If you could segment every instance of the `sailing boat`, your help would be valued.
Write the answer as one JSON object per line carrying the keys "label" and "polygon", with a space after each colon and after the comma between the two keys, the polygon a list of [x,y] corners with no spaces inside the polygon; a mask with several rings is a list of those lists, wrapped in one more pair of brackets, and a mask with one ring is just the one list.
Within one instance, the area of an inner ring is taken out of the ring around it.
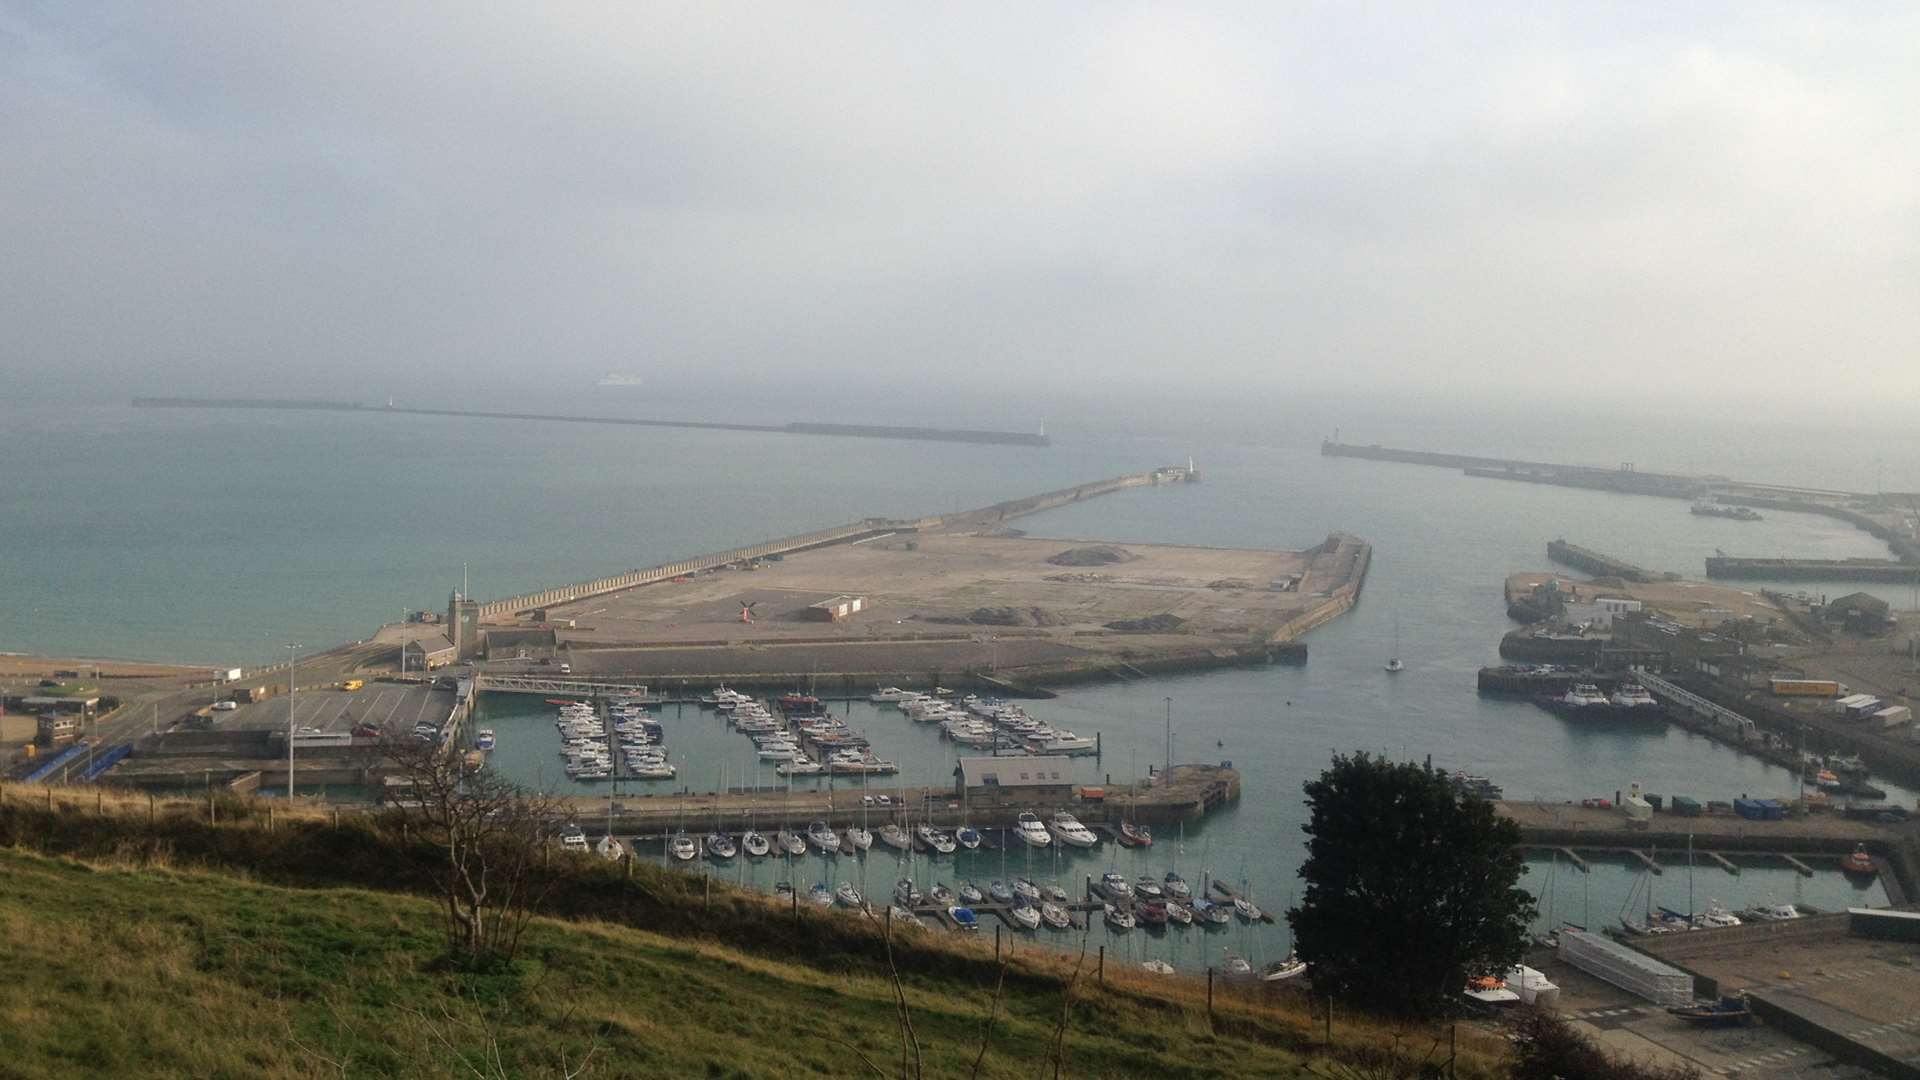
{"label": "sailing boat", "polygon": [[1396,610],[1395,619],[1394,646],[1392,654],[1385,665],[1385,670],[1391,673],[1396,673],[1404,670],[1404,665],[1398,654],[1400,650],[1400,632],[1398,615]]}

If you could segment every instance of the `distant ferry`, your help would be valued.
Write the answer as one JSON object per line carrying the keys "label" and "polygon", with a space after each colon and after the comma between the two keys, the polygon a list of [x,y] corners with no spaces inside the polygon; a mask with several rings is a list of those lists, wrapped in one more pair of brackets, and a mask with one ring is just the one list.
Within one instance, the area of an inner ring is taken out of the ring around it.
{"label": "distant ferry", "polygon": [[1748,506],[1730,506],[1708,502],[1700,502],[1692,505],[1691,510],[1694,515],[1719,517],[1743,521],[1760,521],[1762,516]]}
{"label": "distant ferry", "polygon": [[600,379],[597,385],[603,387],[639,387],[645,385],[645,381],[642,377],[629,374],[611,373]]}

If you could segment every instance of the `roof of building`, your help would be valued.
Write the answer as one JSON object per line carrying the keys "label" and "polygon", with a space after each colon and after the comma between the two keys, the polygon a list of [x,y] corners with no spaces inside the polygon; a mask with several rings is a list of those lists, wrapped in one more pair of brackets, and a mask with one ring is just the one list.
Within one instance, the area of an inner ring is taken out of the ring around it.
{"label": "roof of building", "polygon": [[451,652],[455,650],[454,645],[443,635],[436,635],[431,637],[417,638],[408,642],[407,646],[427,655],[432,655],[444,652]]}
{"label": "roof of building", "polygon": [[957,763],[964,787],[994,786],[1005,787],[1072,785],[1072,760],[1065,756],[1018,756],[961,757]]}
{"label": "roof of building", "polygon": [[1830,601],[1827,606],[1827,612],[1854,612],[1875,615],[1886,615],[1891,608],[1885,600],[1864,592],[1856,592]]}
{"label": "roof of building", "polygon": [[817,608],[835,607],[845,603],[856,601],[864,601],[864,596],[842,594],[816,602],[809,606]]}

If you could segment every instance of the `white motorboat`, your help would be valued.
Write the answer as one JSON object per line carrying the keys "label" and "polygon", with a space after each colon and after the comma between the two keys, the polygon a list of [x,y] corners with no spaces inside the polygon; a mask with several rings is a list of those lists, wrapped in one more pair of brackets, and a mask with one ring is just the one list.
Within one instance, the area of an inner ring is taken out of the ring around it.
{"label": "white motorboat", "polygon": [[952,854],[957,846],[952,838],[941,831],[928,824],[923,823],[915,828],[915,836],[919,841],[938,854]]}
{"label": "white motorboat", "polygon": [[1693,921],[1694,927],[1701,929],[1716,929],[1736,927],[1742,925],[1742,920],[1733,914],[1717,901],[1710,901],[1706,910],[1695,917]]}
{"label": "white motorboat", "polygon": [[1272,983],[1287,981],[1303,975],[1308,969],[1308,964],[1291,951],[1286,958],[1269,963],[1261,972],[1262,981]]}
{"label": "white motorboat", "polygon": [[1031,931],[1039,927],[1041,920],[1039,909],[1023,898],[1008,911],[1009,916],[1018,928]]}
{"label": "white motorboat", "polygon": [[1234,913],[1243,920],[1249,922],[1260,921],[1263,917],[1263,913],[1259,907],[1250,900],[1243,896],[1236,896],[1232,902]]}
{"label": "white motorboat", "polygon": [[1178,900],[1168,900],[1165,905],[1169,921],[1177,925],[1190,926],[1194,921],[1194,913],[1190,906]]}
{"label": "white motorboat", "polygon": [[818,775],[826,771],[824,766],[795,751],[790,753],[788,757],[775,766],[775,774],[783,776],[807,776]]}
{"label": "white motorboat", "polygon": [[904,700],[909,696],[910,692],[896,687],[885,687],[870,693],[869,700],[874,703],[898,703]]}
{"label": "white motorboat", "polygon": [[1803,914],[1792,904],[1767,903],[1748,908],[1741,913],[1744,918],[1756,921],[1783,921],[1803,918]]}
{"label": "white motorboat", "polygon": [[841,848],[841,840],[825,821],[815,821],[807,828],[806,839],[824,854],[837,854]]}
{"label": "white motorboat", "polygon": [[1106,904],[1103,908],[1103,916],[1109,927],[1118,930],[1130,930],[1136,927],[1136,921],[1132,912],[1111,904]]}
{"label": "white motorboat", "polygon": [[669,851],[672,858],[681,861],[688,861],[694,859],[698,853],[698,847],[695,841],[684,833],[679,833],[671,841]]}
{"label": "white motorboat", "polygon": [[1029,879],[1022,877],[1014,879],[1011,889],[1017,903],[1023,901],[1030,903],[1038,903],[1041,899],[1041,893],[1039,887]]}
{"label": "white motorboat", "polygon": [[576,825],[570,824],[561,831],[559,839],[563,850],[583,853],[590,850],[584,831]]}
{"label": "white motorboat", "polygon": [[1098,844],[1098,837],[1069,812],[1063,810],[1054,814],[1046,826],[1051,835],[1064,845],[1081,848],[1091,848]]}
{"label": "white motorboat", "polygon": [[1134,898],[1133,888],[1124,875],[1114,871],[1110,871],[1103,874],[1099,882],[1094,886],[1095,890],[1108,900],[1129,908]]}
{"label": "white motorboat", "polygon": [[1633,683],[1627,683],[1620,686],[1610,697],[1610,703],[1619,708],[1642,709],[1659,709],[1659,703],[1643,686]]}
{"label": "white motorboat", "polygon": [[1051,836],[1046,827],[1035,814],[1026,811],[1018,816],[1014,832],[1018,839],[1034,847],[1047,847],[1051,842]]}
{"label": "white motorboat", "polygon": [[1042,920],[1050,929],[1059,930],[1070,929],[1072,924],[1070,915],[1067,909],[1059,904],[1049,900],[1040,905],[1040,915]]}
{"label": "white motorboat", "polygon": [[1254,973],[1252,966],[1246,959],[1231,953],[1226,953],[1223,958],[1221,970],[1225,978],[1233,980],[1253,979]]}

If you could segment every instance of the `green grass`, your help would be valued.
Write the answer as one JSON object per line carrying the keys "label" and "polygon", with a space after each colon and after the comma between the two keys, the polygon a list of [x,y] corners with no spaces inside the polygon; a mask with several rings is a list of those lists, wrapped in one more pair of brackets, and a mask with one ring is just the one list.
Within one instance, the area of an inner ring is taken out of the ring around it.
{"label": "green grass", "polygon": [[[350,889],[313,890],[268,886],[207,872],[102,867],[15,851],[0,853],[0,939],[10,986],[0,998],[0,1029],[10,1033],[0,1073],[8,1076],[133,1075],[216,1077],[338,1075],[329,1061],[346,1063],[350,1075],[438,1075],[462,1071],[455,1051],[478,1061],[496,1051],[507,1075],[555,1074],[593,1052],[591,1075],[753,1077],[870,1075],[854,1048],[894,1075],[900,1051],[890,979],[759,958],[724,946],[596,923],[535,922],[515,971],[489,977],[463,975],[445,966],[436,913],[424,899]],[[1101,993],[1088,982],[1066,1039],[1067,1076],[1307,1076],[1301,1059],[1289,1051],[1207,1034],[1203,1017]],[[905,986],[929,1076],[967,1076],[991,1000],[991,985],[921,976]],[[1062,993],[1009,986],[982,1076],[1040,1076]]]}

